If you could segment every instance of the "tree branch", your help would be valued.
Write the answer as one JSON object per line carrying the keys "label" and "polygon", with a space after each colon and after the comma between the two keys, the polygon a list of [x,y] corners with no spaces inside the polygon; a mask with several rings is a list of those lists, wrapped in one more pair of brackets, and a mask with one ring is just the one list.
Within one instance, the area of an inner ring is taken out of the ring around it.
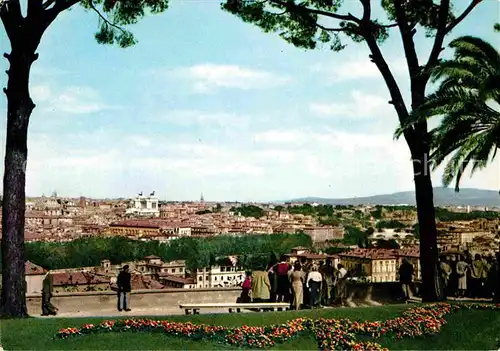
{"label": "tree branch", "polygon": [[46,4],[46,8],[50,6],[52,4],[51,3],[55,2],[55,5],[51,8],[46,10],[47,17],[51,19],[50,23],[51,22],[56,18],[58,14],[66,10],[76,4],[80,2],[82,0],[48,0]]}
{"label": "tree branch", "polygon": [[[399,121],[403,126],[409,118],[409,114],[400,89],[391,71],[389,66],[382,53],[376,39],[371,22],[370,16],[365,15],[371,9],[365,4],[369,3],[369,0],[360,0],[364,9],[363,18],[365,19],[361,25],[361,32],[371,52],[370,59],[378,68],[383,78],[390,93],[392,99],[389,103],[393,105],[398,115]],[[411,149],[414,144],[415,137],[413,128],[406,128],[403,133],[406,140],[410,148]]]}
{"label": "tree branch", "polygon": [[398,25],[401,36],[406,59],[407,66],[410,78],[412,109],[414,109],[419,106],[425,97],[422,92],[418,87],[421,83],[418,77],[421,73],[421,70],[418,57],[415,46],[414,38],[415,30],[409,25],[407,16],[401,0],[393,0]]}
{"label": "tree branch", "polygon": [[11,0],[3,4],[2,8],[0,8],[0,17],[5,29],[11,43],[14,41],[14,37],[20,25],[23,20],[21,9],[20,2],[19,0]]}
{"label": "tree branch", "polygon": [[391,24],[385,25],[379,24],[380,27],[384,28],[388,28],[397,27],[398,25],[398,23],[393,23]]}
{"label": "tree branch", "polygon": [[326,31],[333,32],[341,32],[345,31],[345,28],[329,28],[319,24],[320,23],[315,23],[315,24],[317,27]]}
{"label": "tree branch", "polygon": [[43,4],[43,8],[46,9],[50,7],[50,6],[56,2],[56,0],[48,0],[44,3]]}
{"label": "tree branch", "polygon": [[371,18],[371,0],[360,0],[364,10],[363,12],[362,21],[364,22],[368,22]]}
{"label": "tree branch", "polygon": [[43,4],[42,0],[28,0],[27,15],[27,17],[37,17],[37,13],[38,15],[42,10],[43,12]]}
{"label": "tree branch", "polygon": [[311,8],[299,6],[292,2],[287,2],[280,0],[268,0],[272,3],[277,4],[286,8],[290,9],[293,7],[297,9],[301,9],[310,13],[332,18],[345,21],[349,21],[359,23],[360,19],[357,18],[351,14],[343,15],[338,14],[326,11],[313,9]]}
{"label": "tree branch", "polygon": [[427,62],[426,67],[427,74],[429,74],[430,69],[434,67],[437,63],[441,52],[443,49],[443,44],[446,33],[446,29],[448,17],[450,9],[450,0],[441,0],[439,9],[438,18],[438,26],[437,31],[432,49]]}
{"label": "tree branch", "polygon": [[415,78],[418,74],[420,70],[419,65],[418,54],[417,56],[414,40],[414,32],[408,24],[408,20],[404,9],[402,5],[402,0],[395,0],[394,5],[397,21],[402,40],[406,58],[410,79]]}
{"label": "tree branch", "polygon": [[119,26],[114,23],[110,21],[103,15],[100,12],[94,5],[92,0],[89,0],[88,2],[90,6],[98,15],[106,24],[125,33],[126,33],[126,30],[125,30]]}
{"label": "tree branch", "polygon": [[460,15],[447,26],[445,30],[445,34],[447,34],[452,31],[455,27],[457,25],[468,16],[475,6],[476,6],[483,0],[472,0],[468,7],[464,10],[462,14]]}

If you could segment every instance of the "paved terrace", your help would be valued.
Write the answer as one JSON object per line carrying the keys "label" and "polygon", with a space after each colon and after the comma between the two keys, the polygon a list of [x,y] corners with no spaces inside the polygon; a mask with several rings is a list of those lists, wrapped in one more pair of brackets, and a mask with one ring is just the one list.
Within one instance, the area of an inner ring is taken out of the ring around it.
{"label": "paved terrace", "polygon": [[[184,310],[179,309],[179,303],[200,303],[235,302],[241,292],[240,288],[211,288],[207,289],[181,289],[139,290],[131,292],[130,305],[132,311],[128,312],[123,311],[121,312],[117,311],[117,301],[116,292],[110,291],[86,292],[67,292],[54,294],[51,301],[59,310],[57,317],[120,316],[124,317],[127,316],[149,315],[151,316],[184,314]],[[28,311],[31,316],[40,316],[41,312],[41,295],[28,295],[27,299]],[[224,310],[211,310],[207,309],[205,313],[219,313]]]}
{"label": "paved terrace", "polygon": [[[185,311],[179,308],[180,303],[220,303],[235,302],[241,292],[241,288],[205,288],[203,289],[181,289],[137,290],[132,292],[130,302],[131,312],[118,312],[116,306],[117,301],[116,292],[110,291],[86,292],[72,292],[56,293],[51,301],[59,310],[57,317],[112,317],[145,316],[183,315]],[[383,303],[395,303],[393,298],[395,290],[399,289],[399,283],[375,283],[373,291],[373,301]],[[40,317],[41,311],[41,295],[27,295],[28,312],[31,316]],[[357,292],[353,296],[355,304],[352,306],[367,306],[374,305],[366,301],[366,289],[356,288]],[[201,313],[227,313],[226,309],[204,309]],[[410,302],[421,302],[417,298]],[[475,302],[483,302],[483,300],[476,299]]]}

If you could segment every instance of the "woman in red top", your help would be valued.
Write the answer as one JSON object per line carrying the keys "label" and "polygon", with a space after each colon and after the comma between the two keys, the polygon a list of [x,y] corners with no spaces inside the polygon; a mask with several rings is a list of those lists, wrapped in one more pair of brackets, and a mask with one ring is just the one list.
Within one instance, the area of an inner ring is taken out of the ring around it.
{"label": "woman in red top", "polygon": [[290,302],[290,288],[289,271],[293,268],[286,260],[286,256],[281,256],[280,263],[276,264],[273,268],[274,273],[277,275],[277,291],[276,293],[277,297],[276,302]]}
{"label": "woman in red top", "polygon": [[251,287],[251,273],[252,272],[248,271],[244,274],[246,275],[244,282],[242,284],[242,292],[240,296],[239,301],[241,303],[250,303],[251,301],[250,295]]}

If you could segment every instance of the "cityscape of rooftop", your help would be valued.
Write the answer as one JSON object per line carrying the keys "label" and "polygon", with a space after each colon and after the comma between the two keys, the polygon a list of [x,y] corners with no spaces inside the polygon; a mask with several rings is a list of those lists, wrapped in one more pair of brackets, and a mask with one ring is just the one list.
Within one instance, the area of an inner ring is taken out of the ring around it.
{"label": "cityscape of rooftop", "polygon": [[[49,195],[54,188],[62,196],[106,198],[130,197],[142,189],[155,189],[167,199],[197,200],[202,191],[207,198],[218,200],[267,201],[313,196],[340,198],[397,192],[414,189],[409,150],[403,140],[393,141],[393,134],[398,124],[386,87],[376,67],[369,61],[366,45],[350,43],[344,51],[336,54],[327,49],[310,51],[298,50],[276,36],[267,34],[220,10],[218,1],[173,1],[165,15],[147,17],[132,28],[139,42],[128,49],[96,45],[93,33],[98,21],[78,7],[61,15],[44,36],[39,49],[40,57],[33,65],[31,81],[32,98],[37,106],[30,120],[29,155],[27,170],[27,195],[32,196]],[[482,20],[499,11],[499,1],[485,1],[445,42],[463,34],[477,35],[494,43],[496,38],[490,22]],[[500,163],[498,159],[483,171],[464,177],[462,187],[500,189]],[[394,34],[382,47],[403,89],[408,89],[407,74],[398,36]],[[417,37],[419,54],[425,56],[429,46],[422,32]],[[346,2],[346,8],[356,13],[360,13],[358,2]],[[8,51],[7,35],[1,31],[0,42],[3,50]],[[6,121],[0,121],[0,141],[5,139]],[[434,186],[440,186],[442,168],[433,176]],[[2,72],[8,68],[8,60],[1,60],[0,67]],[[1,96],[0,108],[6,110],[6,98]],[[160,40],[153,33],[165,33]]]}

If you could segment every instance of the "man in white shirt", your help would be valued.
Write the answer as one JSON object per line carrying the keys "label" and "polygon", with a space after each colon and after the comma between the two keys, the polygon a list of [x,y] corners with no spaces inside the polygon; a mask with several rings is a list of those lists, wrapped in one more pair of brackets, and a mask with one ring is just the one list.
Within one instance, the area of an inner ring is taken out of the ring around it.
{"label": "man in white shirt", "polygon": [[310,305],[312,309],[318,304],[319,300],[319,296],[321,289],[322,280],[322,275],[318,271],[318,267],[315,265],[313,265],[307,277],[306,285],[309,290],[310,294],[309,293],[310,299]]}

